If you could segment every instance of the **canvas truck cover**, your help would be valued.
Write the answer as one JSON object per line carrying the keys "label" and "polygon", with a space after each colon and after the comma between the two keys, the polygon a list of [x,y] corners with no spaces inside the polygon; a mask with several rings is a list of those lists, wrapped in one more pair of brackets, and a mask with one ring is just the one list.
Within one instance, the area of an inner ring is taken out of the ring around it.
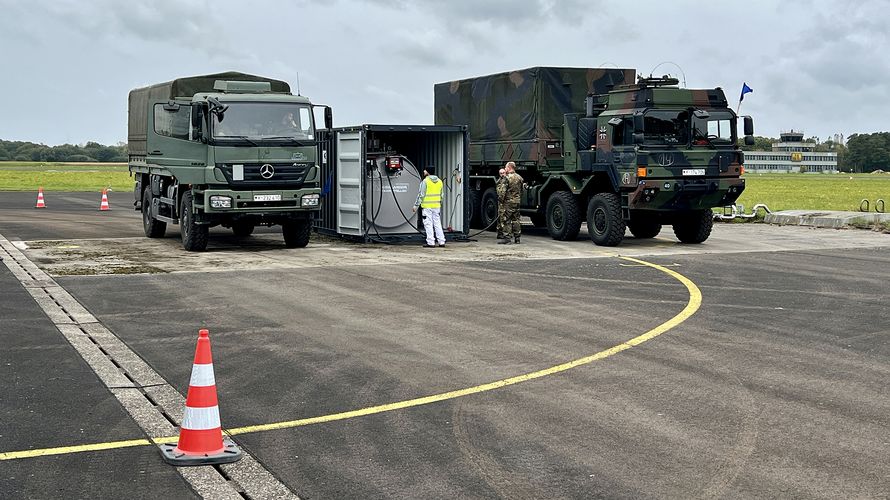
{"label": "canvas truck cover", "polygon": [[213,92],[216,80],[236,81],[269,82],[273,92],[290,93],[289,84],[283,81],[237,72],[224,72],[221,73],[180,78],[171,81],[135,89],[130,91],[128,101],[128,147],[130,155],[146,155],[148,105],[152,102],[165,101],[177,98],[190,98],[200,92]]}
{"label": "canvas truck cover", "polygon": [[635,69],[535,67],[521,70],[437,84],[434,88],[435,110],[435,125],[468,125],[471,142],[492,141],[524,141],[542,139],[556,139],[560,137],[565,113],[585,113],[585,98],[590,93],[606,93],[614,86],[634,82]]}

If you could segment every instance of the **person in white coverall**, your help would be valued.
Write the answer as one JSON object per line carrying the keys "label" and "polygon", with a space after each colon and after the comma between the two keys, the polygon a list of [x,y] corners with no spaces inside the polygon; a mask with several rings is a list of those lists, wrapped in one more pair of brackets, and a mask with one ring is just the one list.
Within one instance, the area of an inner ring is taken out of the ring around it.
{"label": "person in white coverall", "polygon": [[445,247],[445,238],[441,222],[441,204],[444,182],[434,174],[435,167],[429,166],[424,169],[424,177],[420,184],[419,192],[412,211],[416,213],[418,206],[422,209],[421,213],[426,234],[426,242],[424,248]]}

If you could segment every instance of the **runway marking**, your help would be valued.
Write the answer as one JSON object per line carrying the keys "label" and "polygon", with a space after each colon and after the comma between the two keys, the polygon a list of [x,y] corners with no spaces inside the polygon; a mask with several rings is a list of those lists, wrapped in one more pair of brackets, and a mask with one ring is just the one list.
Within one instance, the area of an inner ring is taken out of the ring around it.
{"label": "runway marking", "polygon": [[[689,318],[700,308],[702,297],[700,290],[692,281],[675,271],[656,264],[630,257],[618,257],[624,260],[653,268],[671,276],[685,286],[689,294],[687,305],[677,315],[648,331],[627,341],[600,352],[545,369],[471,387],[403,401],[321,416],[227,429],[226,433],[232,436],[244,434],[291,428],[354,418],[434,403],[489,391],[556,374],[609,357],[648,341],[674,328]],[[121,448],[177,442],[178,436],[169,436],[152,440],[140,439],[18,451],[0,453],[0,461]]]}

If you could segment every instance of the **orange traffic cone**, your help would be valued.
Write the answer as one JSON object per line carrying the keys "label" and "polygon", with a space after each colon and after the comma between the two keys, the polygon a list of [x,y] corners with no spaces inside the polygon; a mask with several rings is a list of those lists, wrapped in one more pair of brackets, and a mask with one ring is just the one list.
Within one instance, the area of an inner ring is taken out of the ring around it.
{"label": "orange traffic cone", "polygon": [[207,329],[200,329],[187,397],[177,445],[167,444],[160,445],[162,456],[167,463],[178,466],[207,465],[234,462],[242,458],[242,451],[228,436],[222,437],[215,381],[213,369],[209,333]]}
{"label": "orange traffic cone", "polygon": [[110,209],[107,196],[107,189],[103,189],[102,194],[101,202],[99,210],[101,211],[105,211],[110,210]]}
{"label": "orange traffic cone", "polygon": [[43,191],[42,187],[39,187],[37,200],[35,209],[36,208],[46,208]]}

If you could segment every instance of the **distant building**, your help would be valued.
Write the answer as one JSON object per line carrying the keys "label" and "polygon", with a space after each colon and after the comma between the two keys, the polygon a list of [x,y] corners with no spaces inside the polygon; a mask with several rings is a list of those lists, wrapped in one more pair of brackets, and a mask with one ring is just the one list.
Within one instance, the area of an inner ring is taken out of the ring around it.
{"label": "distant building", "polygon": [[836,152],[814,152],[816,144],[812,142],[804,142],[804,133],[792,130],[788,132],[781,132],[779,142],[772,143],[772,151],[744,151],[744,167],[746,172],[759,173],[838,173]]}

